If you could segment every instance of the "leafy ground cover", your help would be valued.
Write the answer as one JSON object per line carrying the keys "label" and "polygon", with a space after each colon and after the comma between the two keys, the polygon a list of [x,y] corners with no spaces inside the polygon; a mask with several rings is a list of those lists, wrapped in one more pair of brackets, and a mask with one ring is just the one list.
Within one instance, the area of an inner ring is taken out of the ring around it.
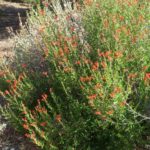
{"label": "leafy ground cover", "polygon": [[7,104],[1,110],[4,116],[14,127],[18,131],[28,138],[43,150],[56,149],[84,149],[94,150],[103,149],[109,150],[120,149],[130,150],[140,147],[148,146],[149,142],[148,138],[150,134],[149,128],[150,124],[150,119],[147,113],[148,106],[150,102],[150,80],[149,17],[149,4],[147,0],[142,1],[134,0],[106,0],[104,1],[100,0],[94,1],[90,0],[86,0],[81,3],[75,4],[73,10],[71,3],[65,1],[63,10],[58,0],[54,1],[52,6],[47,1],[43,1],[43,5],[36,8],[31,11],[28,17],[28,26],[24,26],[19,34],[15,38],[16,43],[14,60],[7,65],[3,64],[1,68],[1,94],[7,100]]}

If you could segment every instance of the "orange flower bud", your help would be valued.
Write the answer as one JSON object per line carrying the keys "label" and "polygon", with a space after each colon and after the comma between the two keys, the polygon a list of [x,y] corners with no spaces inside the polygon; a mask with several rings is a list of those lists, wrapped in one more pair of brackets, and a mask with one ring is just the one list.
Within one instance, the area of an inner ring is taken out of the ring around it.
{"label": "orange flower bud", "polygon": [[99,64],[100,63],[96,62],[92,65],[92,70],[96,71],[97,69],[98,71],[99,65]]}
{"label": "orange flower bud", "polygon": [[23,128],[27,130],[29,129],[29,126],[27,124],[23,124]]}
{"label": "orange flower bud", "polygon": [[55,116],[57,117],[55,118],[57,122],[60,122],[62,119],[61,115],[59,114]]}
{"label": "orange flower bud", "polygon": [[8,90],[5,90],[5,94],[8,95],[10,94]]}
{"label": "orange flower bud", "polygon": [[97,95],[95,94],[88,96],[89,101],[90,100],[92,100],[96,99]]}
{"label": "orange flower bud", "polygon": [[114,112],[115,111],[111,110],[105,113],[109,114],[107,115],[112,115]]}
{"label": "orange flower bud", "polygon": [[116,51],[114,54],[115,58],[119,58],[123,56],[122,52],[120,51]]}
{"label": "orange flower bud", "polygon": [[6,80],[7,83],[11,83],[11,80]]}
{"label": "orange flower bud", "polygon": [[48,124],[46,122],[42,122],[41,124],[40,122],[40,126],[44,127]]}
{"label": "orange flower bud", "polygon": [[95,113],[96,115],[100,115],[103,114],[99,111],[96,111]]}

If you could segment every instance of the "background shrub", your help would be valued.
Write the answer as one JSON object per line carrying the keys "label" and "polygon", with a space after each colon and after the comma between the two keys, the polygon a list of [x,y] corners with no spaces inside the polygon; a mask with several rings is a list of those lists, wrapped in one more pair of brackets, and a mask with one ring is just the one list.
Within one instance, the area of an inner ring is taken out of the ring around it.
{"label": "background shrub", "polygon": [[9,89],[1,88],[5,92],[1,92],[8,102],[5,108],[1,108],[2,113],[11,123],[18,130],[40,147],[45,150],[54,149],[101,149],[134,149],[141,141],[142,135],[145,135],[145,129],[147,125],[144,121],[149,120],[144,111],[150,97],[149,93],[150,89],[149,51],[148,22],[148,1],[139,1],[131,0],[127,1],[113,0],[108,0],[104,1],[98,0],[94,2],[86,0],[81,10],[79,5],[75,5],[74,10],[69,3],[65,3],[66,8],[65,11],[57,0],[53,2],[53,11],[50,11],[48,5],[42,9],[39,7],[31,12],[28,19],[28,27],[22,30],[16,39],[16,45],[15,49],[16,55],[14,59],[13,66],[4,69],[3,79],[8,85]]}

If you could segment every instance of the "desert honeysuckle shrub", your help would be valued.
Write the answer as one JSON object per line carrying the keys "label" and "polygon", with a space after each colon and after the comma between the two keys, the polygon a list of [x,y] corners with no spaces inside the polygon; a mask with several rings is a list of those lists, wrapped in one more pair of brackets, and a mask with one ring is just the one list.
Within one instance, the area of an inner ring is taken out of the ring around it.
{"label": "desert honeysuckle shrub", "polygon": [[145,132],[149,125],[148,119],[150,119],[146,113],[146,107],[149,103],[150,95],[150,65],[149,61],[150,57],[149,48],[149,24],[148,1],[128,0],[129,1],[121,0],[92,0],[85,0],[82,5],[75,5],[73,10],[70,2],[64,2],[65,9],[62,8],[58,1],[53,1],[53,11],[46,5],[42,10],[40,7],[30,13],[28,20],[28,28],[23,30],[29,33],[21,34],[16,39],[16,57],[14,57],[15,66],[4,65],[0,73],[1,80],[5,86],[1,87],[1,93],[7,101],[6,106],[0,109],[5,117],[14,127],[42,149],[44,150],[59,149],[69,150],[76,149],[87,150],[85,149],[94,150],[105,149],[111,150],[118,149],[131,150],[137,147],[141,142],[143,136],[148,136]]}

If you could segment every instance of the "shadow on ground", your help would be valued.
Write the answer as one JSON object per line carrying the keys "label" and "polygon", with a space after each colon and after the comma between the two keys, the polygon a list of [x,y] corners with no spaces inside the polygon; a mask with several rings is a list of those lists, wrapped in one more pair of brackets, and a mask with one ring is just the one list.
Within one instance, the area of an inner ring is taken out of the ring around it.
{"label": "shadow on ground", "polygon": [[[23,24],[24,24],[26,20],[26,11],[30,10],[29,9],[24,7],[22,8],[18,8],[14,6],[10,5],[9,6],[6,2],[6,4],[0,4],[0,40],[3,40],[8,38],[9,36],[9,30],[7,29],[11,28],[15,31],[17,31],[19,29],[19,25],[20,21],[20,19]],[[19,20],[19,16],[20,14],[20,18]]]}

